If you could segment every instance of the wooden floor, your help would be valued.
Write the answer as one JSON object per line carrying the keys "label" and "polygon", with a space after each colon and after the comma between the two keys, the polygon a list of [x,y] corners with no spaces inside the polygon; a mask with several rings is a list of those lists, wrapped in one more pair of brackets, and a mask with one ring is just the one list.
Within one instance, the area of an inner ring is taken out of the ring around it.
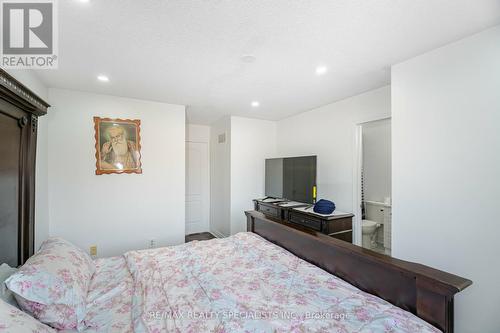
{"label": "wooden floor", "polygon": [[202,233],[198,233],[187,235],[185,237],[185,243],[196,240],[200,241],[205,240],[209,240],[217,237],[208,232],[204,232]]}

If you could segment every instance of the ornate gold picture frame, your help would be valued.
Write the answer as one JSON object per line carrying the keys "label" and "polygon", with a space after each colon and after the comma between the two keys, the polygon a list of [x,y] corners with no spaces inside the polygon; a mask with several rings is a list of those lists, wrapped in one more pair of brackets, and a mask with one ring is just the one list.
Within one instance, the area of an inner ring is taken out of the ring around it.
{"label": "ornate gold picture frame", "polygon": [[96,160],[96,175],[109,174],[133,173],[142,174],[140,135],[140,120],[116,119],[94,117]]}

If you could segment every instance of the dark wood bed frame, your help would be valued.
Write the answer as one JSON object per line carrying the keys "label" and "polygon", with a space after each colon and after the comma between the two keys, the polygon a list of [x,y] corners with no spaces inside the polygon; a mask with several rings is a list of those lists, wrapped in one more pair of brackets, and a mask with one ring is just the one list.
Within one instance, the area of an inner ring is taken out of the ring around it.
{"label": "dark wood bed frame", "polygon": [[259,212],[253,211],[245,212],[247,219],[247,230],[253,232],[270,241],[284,248],[295,255],[342,279],[364,291],[377,296],[399,307],[412,313],[446,333],[453,333],[453,303],[454,295],[472,284],[470,280],[423,265],[392,258],[302,227],[291,224],[281,220],[270,218]]}

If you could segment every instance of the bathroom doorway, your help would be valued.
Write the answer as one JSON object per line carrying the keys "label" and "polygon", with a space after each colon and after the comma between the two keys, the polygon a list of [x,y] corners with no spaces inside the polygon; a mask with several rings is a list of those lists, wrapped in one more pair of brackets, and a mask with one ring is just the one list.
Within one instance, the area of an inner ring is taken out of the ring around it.
{"label": "bathroom doorway", "polygon": [[356,152],[354,190],[354,202],[356,221],[356,244],[380,253],[391,255],[392,215],[392,172],[391,168],[392,158],[391,135],[391,118],[386,118],[360,123],[356,127]]}

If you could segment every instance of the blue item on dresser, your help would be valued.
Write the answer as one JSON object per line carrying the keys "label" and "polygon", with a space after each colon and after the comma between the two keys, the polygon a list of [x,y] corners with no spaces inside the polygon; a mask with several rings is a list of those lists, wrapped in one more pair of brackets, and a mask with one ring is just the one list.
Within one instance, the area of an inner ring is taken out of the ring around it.
{"label": "blue item on dresser", "polygon": [[322,214],[326,215],[331,214],[335,211],[336,207],[334,202],[328,200],[322,199],[321,198],[314,206],[313,210],[315,213]]}

